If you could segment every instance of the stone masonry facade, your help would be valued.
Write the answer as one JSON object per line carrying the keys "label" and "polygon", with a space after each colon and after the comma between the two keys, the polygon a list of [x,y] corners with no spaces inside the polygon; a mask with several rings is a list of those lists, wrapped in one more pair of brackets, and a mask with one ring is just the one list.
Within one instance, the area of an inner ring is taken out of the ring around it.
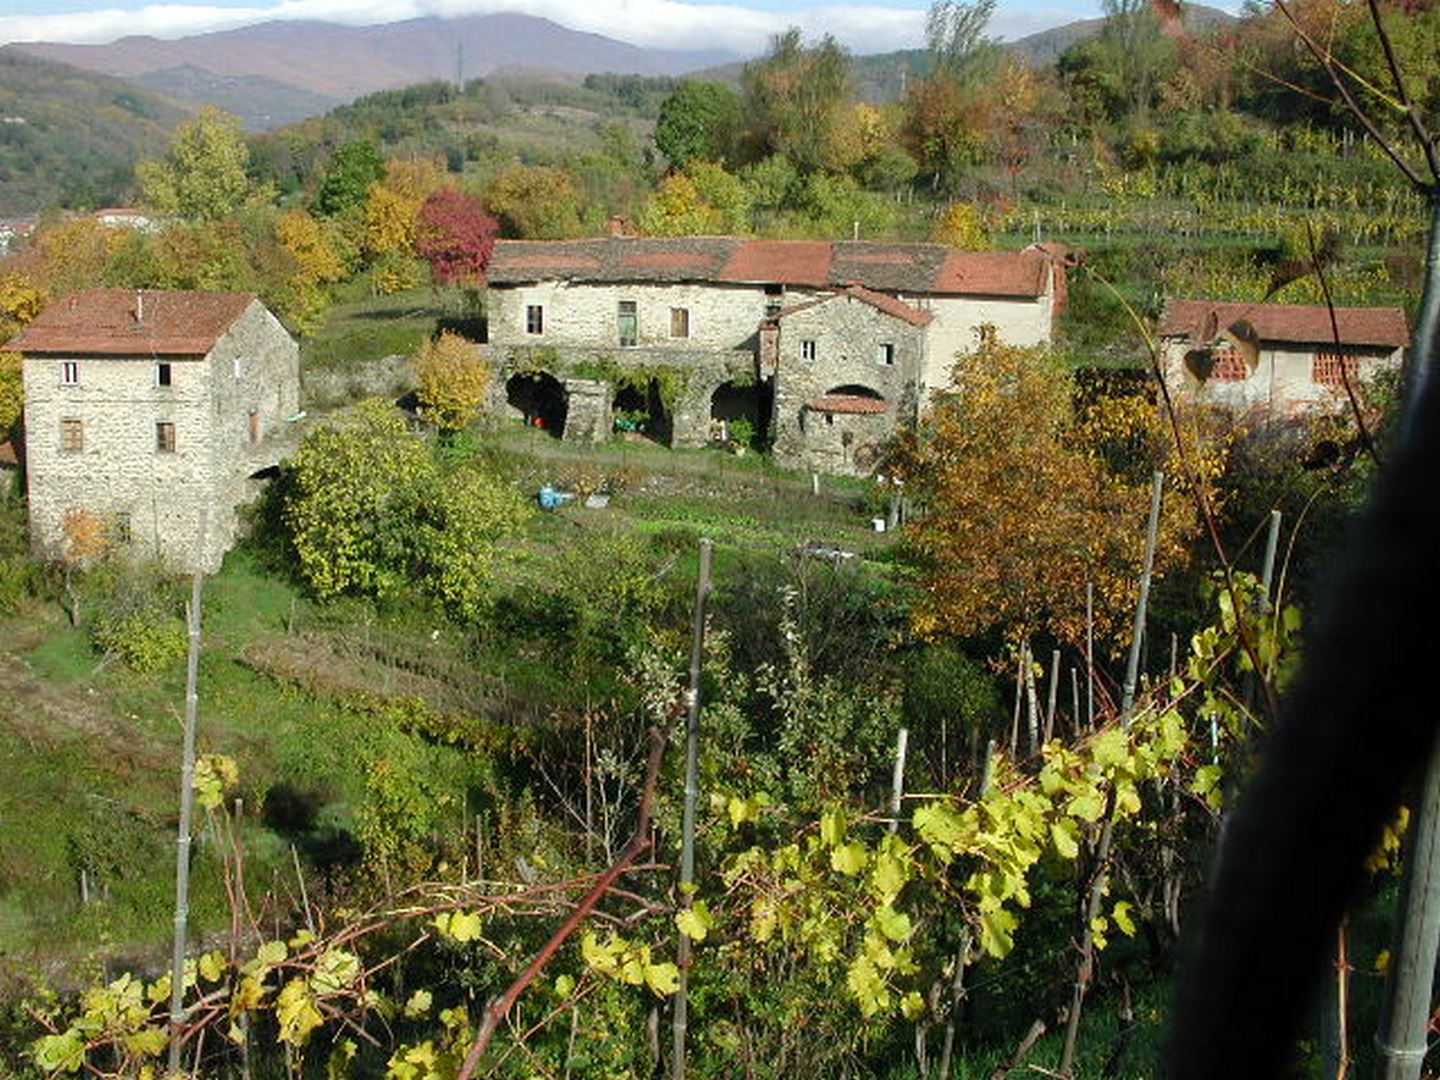
{"label": "stone masonry facade", "polygon": [[[298,347],[277,319],[256,298],[243,294],[197,294],[98,290],[66,300],[42,315],[15,344],[24,355],[25,420],[31,537],[36,551],[54,558],[67,554],[66,518],[83,513],[98,519],[114,540],[177,569],[215,571],[238,535],[237,508],[256,494],[255,474],[279,463],[299,400]],[[123,339],[122,319],[132,320],[138,348]],[[203,548],[197,546],[203,510],[206,521]]]}

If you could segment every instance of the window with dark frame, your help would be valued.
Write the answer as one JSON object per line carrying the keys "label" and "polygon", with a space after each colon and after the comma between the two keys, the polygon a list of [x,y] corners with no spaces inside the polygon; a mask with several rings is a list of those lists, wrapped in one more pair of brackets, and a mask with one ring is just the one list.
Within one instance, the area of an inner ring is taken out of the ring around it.
{"label": "window with dark frame", "polygon": [[161,421],[156,423],[155,429],[156,433],[156,452],[171,453],[176,452],[176,432],[174,423]]}
{"label": "window with dark frame", "polygon": [[544,334],[544,310],[542,305],[526,305],[526,333],[534,335]]}
{"label": "window with dark frame", "polygon": [[690,332],[689,309],[682,307],[671,308],[671,338],[689,338]]}
{"label": "window with dark frame", "polygon": [[895,361],[895,347],[893,343],[880,343],[877,348],[877,360],[881,365],[888,366],[893,366]]}
{"label": "window with dark frame", "polygon": [[61,364],[60,385],[65,386],[74,386],[79,384],[79,366],[77,361],[63,361]]}
{"label": "window with dark frame", "polygon": [[624,347],[632,347],[636,345],[638,340],[638,316],[637,305],[635,301],[618,301],[618,326],[619,346]]}
{"label": "window with dark frame", "polygon": [[158,362],[155,369],[156,385],[160,387],[168,387],[172,385],[172,365],[167,362]]}
{"label": "window with dark frame", "polygon": [[62,452],[78,453],[84,450],[84,431],[83,422],[78,419],[62,419],[60,423],[61,447]]}
{"label": "window with dark frame", "polygon": [[805,361],[814,361],[817,357],[817,342],[812,339],[802,339],[801,344],[801,359]]}

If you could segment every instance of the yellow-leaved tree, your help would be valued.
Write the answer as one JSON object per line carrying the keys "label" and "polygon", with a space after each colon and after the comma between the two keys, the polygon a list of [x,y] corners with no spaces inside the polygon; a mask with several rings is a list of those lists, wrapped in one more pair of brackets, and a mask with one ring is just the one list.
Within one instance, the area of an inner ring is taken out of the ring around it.
{"label": "yellow-leaved tree", "polygon": [[979,349],[956,360],[953,392],[938,400],[921,432],[901,437],[891,465],[923,512],[908,532],[925,567],[924,596],[913,617],[919,634],[977,634],[1000,626],[1018,637],[1044,630],[1070,641],[1084,640],[1087,581],[1094,584],[1097,641],[1114,646],[1131,616],[1143,553],[1153,469],[1166,469],[1167,481],[1155,566],[1159,575],[1181,564],[1199,521],[1194,499],[1184,490],[1190,483],[1215,477],[1223,450],[1187,436],[1183,468],[1166,415],[1147,393],[1100,393],[1078,402],[1072,377],[1043,349],[1008,346],[985,334]]}
{"label": "yellow-leaved tree", "polygon": [[446,330],[436,337],[423,342],[411,359],[418,381],[418,395],[423,415],[437,426],[442,433],[452,433],[467,427],[475,418],[483,404],[490,377],[490,369],[480,358],[478,348],[460,335]]}

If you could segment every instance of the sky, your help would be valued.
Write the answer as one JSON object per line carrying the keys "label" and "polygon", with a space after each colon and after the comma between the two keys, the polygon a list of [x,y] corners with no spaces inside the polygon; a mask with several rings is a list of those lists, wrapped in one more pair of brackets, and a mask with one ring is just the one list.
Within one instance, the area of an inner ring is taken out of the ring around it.
{"label": "sky", "polygon": [[[874,53],[921,46],[927,0],[860,0],[834,4],[819,0],[217,0],[196,3],[189,0],[3,0],[0,4],[0,44],[16,41],[105,43],[130,34],[170,38],[232,28],[275,19],[312,19],[362,25],[426,16],[451,16],[511,11],[546,17],[573,29],[595,32],[648,47],[728,50],[746,56],[763,52],[771,35],[795,24],[810,38],[829,32],[854,53]],[[1014,39],[1039,30],[1099,14],[1100,0],[999,0],[988,31],[992,37]]]}

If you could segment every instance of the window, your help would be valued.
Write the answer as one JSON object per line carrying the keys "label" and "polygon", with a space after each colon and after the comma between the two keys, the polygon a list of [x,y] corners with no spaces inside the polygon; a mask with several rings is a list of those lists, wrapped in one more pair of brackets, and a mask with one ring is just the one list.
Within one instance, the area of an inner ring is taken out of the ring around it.
{"label": "window", "polygon": [[782,309],[783,291],[783,286],[775,284],[765,285],[764,291],[765,295],[765,315],[770,316],[775,315]]}
{"label": "window", "polygon": [[62,361],[61,366],[60,385],[65,386],[74,386],[79,384],[79,369],[78,362],[74,361]]}
{"label": "window", "polygon": [[526,305],[526,333],[538,335],[543,333],[544,320],[543,305]]}
{"label": "window", "polygon": [[167,362],[160,362],[156,364],[155,373],[155,382],[158,387],[168,387],[172,385],[172,365]]}
{"label": "window", "polygon": [[62,419],[60,424],[61,444],[61,451],[76,453],[83,451],[84,447],[84,435],[83,422],[78,419]]}
{"label": "window", "polygon": [[811,339],[805,339],[801,341],[801,359],[805,361],[814,361],[817,357],[817,344],[815,340]]}
{"label": "window", "polygon": [[672,338],[686,338],[690,336],[688,308],[671,308],[671,328],[670,332]]}
{"label": "window", "polygon": [[156,422],[156,452],[173,453],[176,449],[176,437],[175,426],[173,422]]}
{"label": "window", "polygon": [[638,318],[636,301],[620,301],[618,308],[618,320],[619,344],[623,347],[631,347],[637,345],[638,333]]}
{"label": "window", "polygon": [[895,346],[891,343],[880,343],[877,348],[877,360],[879,364],[886,366],[893,366],[895,361]]}
{"label": "window", "polygon": [[237,379],[241,378],[243,374],[243,359],[238,355],[232,358],[232,369],[233,377]]}
{"label": "window", "polygon": [[1249,378],[1250,372],[1242,355],[1235,348],[1217,348],[1212,354],[1212,364],[1210,380],[1223,382],[1236,381],[1243,381]]}
{"label": "window", "polygon": [[1340,351],[1331,350],[1315,353],[1312,363],[1312,382],[1337,390],[1343,390],[1347,383],[1352,387],[1357,384],[1359,376],[1358,356]]}

